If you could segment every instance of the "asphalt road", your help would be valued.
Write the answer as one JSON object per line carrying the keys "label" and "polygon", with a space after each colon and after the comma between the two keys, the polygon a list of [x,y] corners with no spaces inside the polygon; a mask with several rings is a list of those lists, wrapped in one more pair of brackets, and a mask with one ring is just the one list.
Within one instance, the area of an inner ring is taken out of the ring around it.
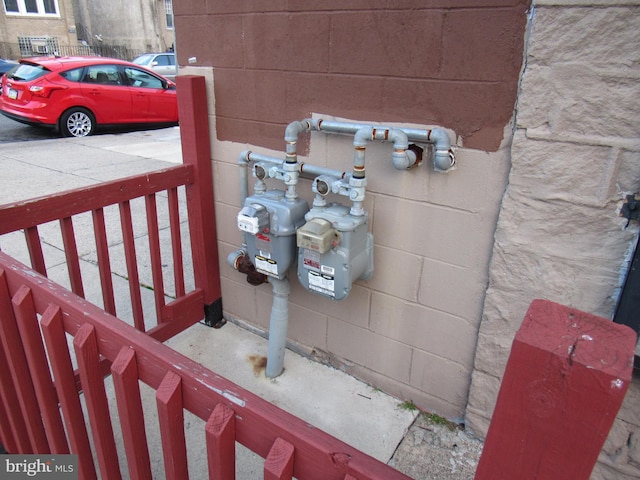
{"label": "asphalt road", "polygon": [[0,143],[14,142],[57,138],[60,136],[56,132],[50,129],[34,127],[17,122],[6,117],[0,114]]}

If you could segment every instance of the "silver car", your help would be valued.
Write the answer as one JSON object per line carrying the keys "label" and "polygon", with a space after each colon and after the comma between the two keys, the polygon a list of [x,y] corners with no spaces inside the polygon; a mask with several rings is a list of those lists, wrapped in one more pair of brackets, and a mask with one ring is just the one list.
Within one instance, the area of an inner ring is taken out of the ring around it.
{"label": "silver car", "polygon": [[174,80],[177,74],[177,68],[175,56],[175,53],[167,52],[161,53],[149,53],[141,55],[134,59],[133,63],[143,66],[169,79]]}

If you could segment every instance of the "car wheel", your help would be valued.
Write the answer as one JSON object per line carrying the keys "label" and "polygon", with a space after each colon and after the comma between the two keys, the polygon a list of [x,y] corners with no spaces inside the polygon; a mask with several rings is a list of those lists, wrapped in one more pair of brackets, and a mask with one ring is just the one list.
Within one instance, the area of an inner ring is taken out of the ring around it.
{"label": "car wheel", "polygon": [[60,117],[60,131],[63,136],[68,137],[82,137],[90,135],[94,132],[96,125],[95,118],[91,112],[84,108],[76,107],[68,110]]}

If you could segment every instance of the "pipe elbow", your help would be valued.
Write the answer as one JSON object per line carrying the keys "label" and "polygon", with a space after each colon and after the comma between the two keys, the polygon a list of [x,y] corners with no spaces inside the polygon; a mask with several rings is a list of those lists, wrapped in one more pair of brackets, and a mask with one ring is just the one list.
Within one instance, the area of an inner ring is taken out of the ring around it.
{"label": "pipe elbow", "polygon": [[441,172],[447,172],[453,170],[455,167],[455,155],[452,149],[450,148],[447,150],[436,150],[433,161],[435,170]]}
{"label": "pipe elbow", "polygon": [[428,141],[434,143],[436,150],[450,151],[451,147],[451,144],[448,133],[444,129],[440,128],[434,128],[429,130],[428,137]]}
{"label": "pipe elbow", "polygon": [[245,150],[240,153],[238,157],[237,164],[241,166],[245,166],[249,164],[249,159],[252,152],[249,150]]}
{"label": "pipe elbow", "polygon": [[304,119],[306,120],[292,122],[286,127],[285,132],[285,142],[297,142],[299,134],[305,131],[309,131],[311,128],[311,121]]}
{"label": "pipe elbow", "polygon": [[399,170],[404,170],[409,169],[416,165],[417,161],[417,156],[415,152],[411,150],[399,150],[395,149],[392,158],[392,162],[394,167]]}
{"label": "pipe elbow", "polygon": [[235,270],[239,270],[242,264],[247,253],[244,249],[238,249],[227,256],[227,261],[231,268]]}
{"label": "pipe elbow", "polygon": [[408,138],[407,134],[403,130],[394,128],[395,129],[390,129],[388,135],[388,139],[393,142],[394,148],[396,150],[407,150],[409,145]]}
{"label": "pipe elbow", "polygon": [[361,128],[355,133],[354,138],[353,144],[355,148],[362,147],[366,147],[368,141],[372,139],[374,127],[366,126]]}

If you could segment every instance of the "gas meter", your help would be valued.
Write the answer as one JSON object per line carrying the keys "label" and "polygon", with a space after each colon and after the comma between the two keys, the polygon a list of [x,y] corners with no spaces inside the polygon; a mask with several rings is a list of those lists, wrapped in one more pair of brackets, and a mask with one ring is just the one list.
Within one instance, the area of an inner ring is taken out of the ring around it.
{"label": "gas meter", "polygon": [[368,214],[356,216],[350,214],[350,207],[335,203],[325,207],[314,207],[305,215],[306,223],[298,229],[296,236],[298,249],[298,262],[297,273],[299,282],[309,291],[336,300],[344,299],[348,295],[355,280],[370,278],[373,272],[373,238],[368,229]]}
{"label": "gas meter", "polygon": [[285,198],[285,192],[280,190],[271,190],[245,198],[244,205],[237,217],[237,226],[242,231],[249,256],[257,271],[282,280],[289,268],[294,264],[296,256],[296,230],[305,222],[304,215],[309,209],[307,202],[301,199],[290,200]]}

